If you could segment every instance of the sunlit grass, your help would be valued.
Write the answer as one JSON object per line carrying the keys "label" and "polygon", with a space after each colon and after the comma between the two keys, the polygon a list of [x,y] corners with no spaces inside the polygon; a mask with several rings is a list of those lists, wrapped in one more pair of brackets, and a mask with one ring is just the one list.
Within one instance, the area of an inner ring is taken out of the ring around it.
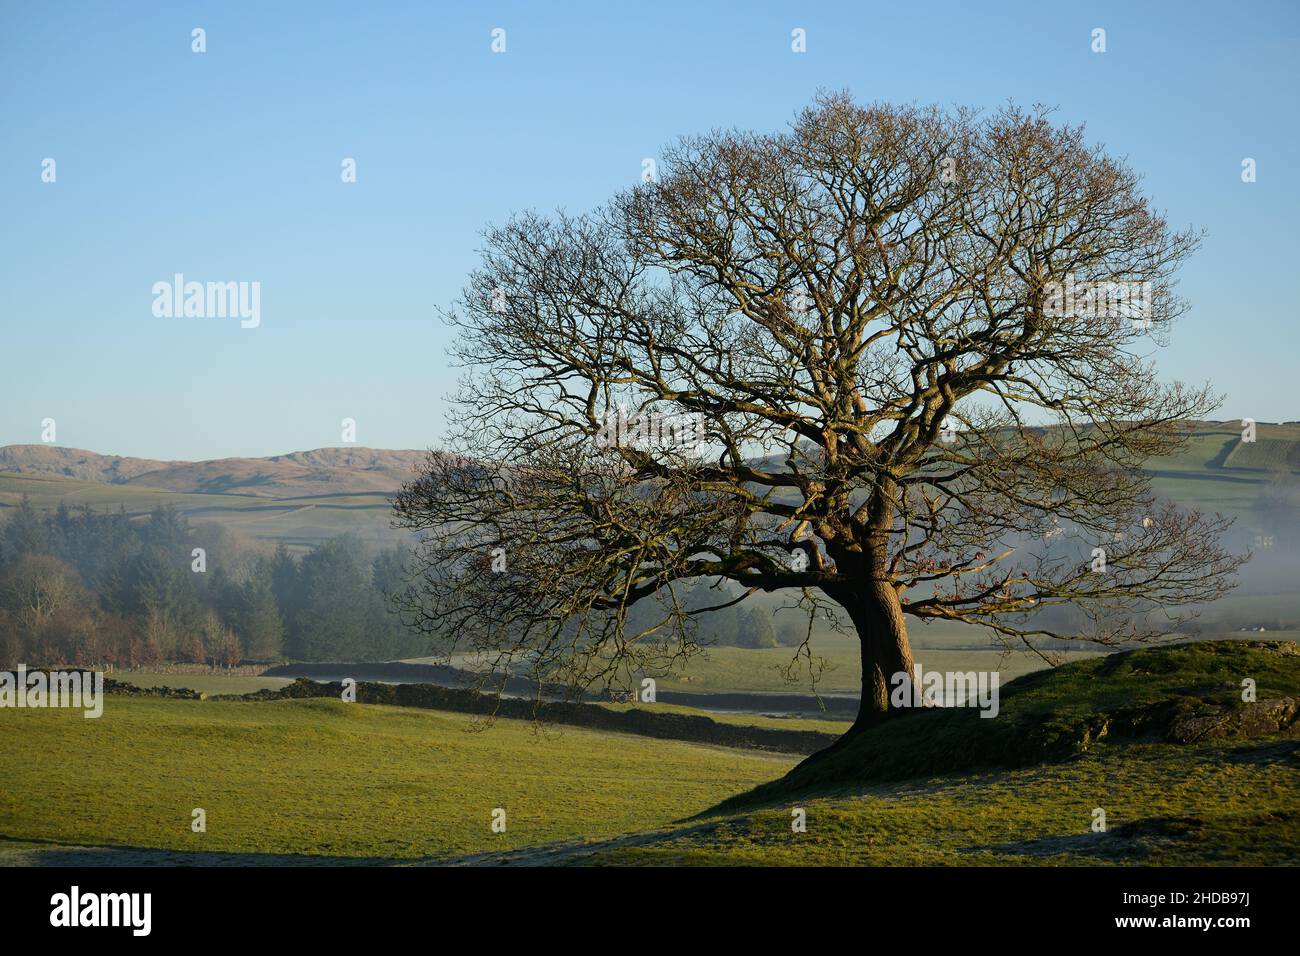
{"label": "sunlit grass", "polygon": [[[167,700],[110,696],[101,719],[87,719],[75,710],[0,710],[0,834],[11,839],[246,854],[303,854],[339,857],[415,858],[470,853],[574,838],[599,837],[656,826],[699,812],[723,798],[785,773],[795,759],[567,727],[536,728],[525,721],[500,721],[484,732],[472,732],[473,718],[458,714],[317,700],[250,702]],[[499,806],[507,811],[507,833],[491,833],[491,812]],[[191,810],[206,810],[207,833],[191,832]]]}

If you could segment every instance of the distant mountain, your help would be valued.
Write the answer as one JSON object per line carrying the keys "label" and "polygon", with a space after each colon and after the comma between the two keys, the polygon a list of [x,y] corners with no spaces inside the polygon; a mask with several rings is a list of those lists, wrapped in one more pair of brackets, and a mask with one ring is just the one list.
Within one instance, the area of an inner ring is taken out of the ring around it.
{"label": "distant mountain", "polygon": [[194,462],[153,460],[99,454],[85,450],[46,445],[12,445],[0,447],[0,473],[69,478],[96,483],[161,489],[174,492],[248,495],[275,498],[358,493],[391,493],[412,476],[414,467],[426,458],[426,451],[373,449],[361,447],[324,448],[264,458],[230,458]]}

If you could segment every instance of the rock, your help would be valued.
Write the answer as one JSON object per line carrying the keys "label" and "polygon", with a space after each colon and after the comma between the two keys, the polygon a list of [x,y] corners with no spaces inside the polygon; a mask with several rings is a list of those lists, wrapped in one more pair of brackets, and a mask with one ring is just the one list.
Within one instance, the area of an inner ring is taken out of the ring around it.
{"label": "rock", "polygon": [[1165,737],[1170,742],[1187,744],[1207,740],[1231,738],[1246,739],[1280,733],[1296,733],[1300,728],[1296,721],[1297,713],[1300,709],[1300,698],[1286,697],[1245,704],[1240,710],[1224,707],[1207,708],[1193,714],[1174,718]]}

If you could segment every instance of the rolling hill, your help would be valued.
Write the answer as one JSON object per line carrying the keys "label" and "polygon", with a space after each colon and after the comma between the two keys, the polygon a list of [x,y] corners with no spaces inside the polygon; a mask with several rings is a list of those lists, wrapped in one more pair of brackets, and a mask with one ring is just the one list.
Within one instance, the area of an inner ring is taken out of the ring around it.
{"label": "rolling hill", "polygon": [[103,455],[84,450],[40,445],[13,445],[0,448],[0,514],[26,496],[37,509],[89,506],[99,511],[124,509],[131,516],[142,516],[158,506],[171,506],[195,521],[213,521],[247,538],[304,548],[343,533],[353,533],[372,546],[383,547],[403,537],[389,527],[391,496],[428,452],[361,448],[325,448],[265,458],[233,458],[194,462],[171,462]]}
{"label": "rolling hill", "polygon": [[0,473],[76,479],[87,482],[150,488],[175,492],[206,494],[238,494],[272,498],[396,491],[428,453],[422,451],[357,448],[324,448],[264,458],[228,458],[194,462],[150,460],[99,454],[81,449],[29,444],[0,447]]}
{"label": "rolling hill", "polygon": [[[400,539],[390,527],[390,498],[429,452],[348,447],[323,448],[263,458],[228,458],[193,462],[140,459],[48,445],[0,446],[0,513],[27,495],[37,508],[89,505],[99,510],[124,508],[131,515],[143,515],[158,505],[171,505],[195,520],[216,521],[250,538],[305,546],[347,531],[380,546]],[[1266,544],[1276,555],[1296,549],[1300,536],[1300,422],[1258,423],[1256,442],[1243,442],[1240,421],[1190,423],[1191,441],[1179,454],[1149,461],[1156,493],[1184,505],[1237,518],[1236,544],[1258,550]],[[1274,560],[1276,573],[1289,576],[1290,562],[1284,568]],[[1263,590],[1277,591],[1275,581]]]}

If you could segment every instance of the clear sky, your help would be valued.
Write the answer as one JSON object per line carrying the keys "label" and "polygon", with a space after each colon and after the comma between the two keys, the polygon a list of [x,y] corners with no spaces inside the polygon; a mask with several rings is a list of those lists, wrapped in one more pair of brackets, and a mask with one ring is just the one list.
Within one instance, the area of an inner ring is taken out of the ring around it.
{"label": "clear sky", "polygon": [[[355,418],[357,444],[396,449],[438,445],[446,396],[455,385],[435,307],[452,301],[474,263],[481,228],[523,208],[586,210],[640,177],[642,160],[675,136],[720,127],[778,129],[821,88],[849,88],[860,99],[992,107],[1009,100],[1050,105],[1145,174],[1148,190],[1173,223],[1206,229],[1205,245],[1184,271],[1181,290],[1194,306],[1159,357],[1162,378],[1214,383],[1227,397],[1221,418],[1300,419],[1297,283],[1299,3],[819,2],[494,3],[0,2],[0,444],[40,442],[42,419],[57,421],[57,444],[160,459],[262,455],[340,444],[340,420]],[[171,321],[154,317],[152,285],[181,272],[187,279],[261,282],[260,326],[241,330],[237,319]],[[357,183],[340,181],[343,158],[357,160]],[[1257,160],[1257,182],[1240,181],[1244,157]],[[807,53],[791,52],[792,29],[806,30]],[[205,29],[207,53],[191,52],[193,28]],[[506,53],[493,54],[491,31],[505,29]],[[1106,53],[1091,52],[1096,27],[1106,29]],[[55,159],[56,182],[41,182],[44,159]]]}

